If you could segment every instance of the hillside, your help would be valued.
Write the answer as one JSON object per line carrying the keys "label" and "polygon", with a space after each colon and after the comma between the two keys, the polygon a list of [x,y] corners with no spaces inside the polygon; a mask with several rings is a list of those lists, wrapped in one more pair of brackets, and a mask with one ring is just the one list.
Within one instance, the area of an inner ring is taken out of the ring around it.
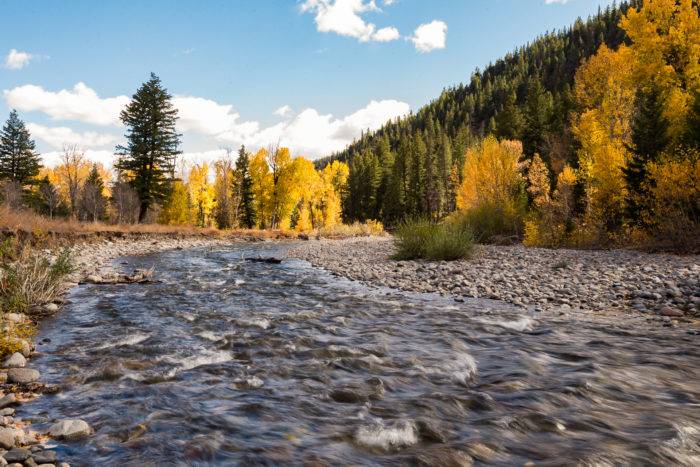
{"label": "hillside", "polygon": [[333,159],[350,163],[349,195],[346,200],[344,214],[348,220],[380,219],[390,224],[408,214],[441,217],[455,208],[455,192],[465,151],[471,144],[489,134],[503,138],[523,141],[524,154],[530,156],[538,152],[553,172],[558,173],[566,163],[576,165],[575,142],[569,130],[570,115],[575,105],[572,94],[575,72],[583,61],[594,54],[603,43],[615,50],[625,39],[625,34],[618,24],[627,9],[642,2],[634,0],[600,10],[586,21],[580,20],[565,30],[546,34],[472,75],[470,82],[446,89],[438,98],[408,117],[388,123],[377,131],[365,134],[343,151],[318,161],[316,166],[321,167]]}

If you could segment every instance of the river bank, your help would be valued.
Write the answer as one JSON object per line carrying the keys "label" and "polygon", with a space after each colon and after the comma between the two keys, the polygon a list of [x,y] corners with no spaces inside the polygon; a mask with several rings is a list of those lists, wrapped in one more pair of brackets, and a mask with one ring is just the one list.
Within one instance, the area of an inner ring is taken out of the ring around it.
{"label": "river bank", "polygon": [[289,250],[288,256],[307,261],[332,273],[369,284],[417,292],[430,292],[453,297],[458,301],[468,298],[482,298],[500,300],[537,312],[584,312],[596,314],[637,312],[670,325],[675,321],[697,320],[700,315],[700,259],[697,255],[685,256],[653,254],[624,250],[598,251],[583,250],[527,248],[521,245],[509,246],[480,245],[473,259],[450,262],[396,261],[390,259],[393,249],[392,239],[384,237],[309,242]]}

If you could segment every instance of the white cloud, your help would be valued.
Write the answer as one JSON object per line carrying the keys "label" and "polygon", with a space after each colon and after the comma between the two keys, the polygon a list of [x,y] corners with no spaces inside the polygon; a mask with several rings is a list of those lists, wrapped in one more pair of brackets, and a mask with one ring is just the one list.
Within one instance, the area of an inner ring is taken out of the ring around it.
{"label": "white cloud", "polygon": [[[112,167],[115,159],[114,152],[110,150],[94,150],[88,149],[84,151],[85,156],[88,161],[100,163],[108,168]],[[48,167],[54,167],[60,164],[63,151],[51,151],[42,153],[41,156],[43,164]]]}
{"label": "white cloud", "polygon": [[283,146],[289,147],[294,154],[302,155],[313,159],[341,150],[359,136],[363,130],[375,130],[388,121],[400,116],[406,115],[410,109],[408,104],[395,100],[371,101],[367,106],[343,118],[336,118],[330,114],[321,114],[316,110],[311,108],[303,110],[290,121],[284,122],[265,128],[253,135],[246,141],[240,141],[230,140],[231,143],[239,144],[244,143],[251,148],[264,147],[271,143],[279,142]]}
{"label": "white cloud", "polygon": [[193,131],[204,135],[215,136],[225,133],[233,133],[243,138],[256,132],[260,125],[256,122],[238,122],[240,115],[234,111],[231,105],[220,104],[212,100],[189,96],[175,96],[172,103],[178,110],[178,129],[183,132]]}
{"label": "white cloud", "polygon": [[288,105],[284,105],[275,110],[273,114],[281,117],[285,117],[289,115],[293,112],[292,108]]}
{"label": "white cloud", "polygon": [[4,90],[3,94],[8,106],[25,111],[41,111],[56,120],[74,120],[103,126],[119,124],[119,113],[126,106],[130,99],[126,96],[118,96],[110,98],[100,98],[95,91],[80,81],[70,90],[61,90],[57,92],[47,91],[37,85],[24,85],[8,90]]}
{"label": "white cloud", "polygon": [[[252,148],[264,147],[276,142],[289,147],[294,153],[314,158],[342,149],[365,130],[375,130],[389,120],[409,113],[409,104],[394,100],[372,101],[365,107],[345,117],[336,117],[308,108],[292,117],[291,108],[284,106],[276,110],[276,114],[291,117],[275,125],[263,128],[258,121],[244,121],[233,106],[198,97],[177,95],[172,100],[179,113],[178,128],[184,135],[183,141],[201,136],[217,145],[229,144],[235,146],[243,144]],[[92,89],[79,82],[72,90],[47,91],[38,86],[27,85],[4,91],[8,106],[27,111],[40,111],[55,119],[69,120],[120,127],[118,114],[130,99],[125,96],[102,98]],[[31,124],[29,131],[52,148],[59,148],[65,143],[75,143],[93,151],[119,141],[121,137],[91,131],[79,132],[65,126],[53,127]]]}
{"label": "white cloud", "polygon": [[62,148],[64,144],[75,144],[85,148],[90,148],[101,147],[114,144],[118,139],[115,135],[105,134],[90,131],[84,132],[77,132],[70,128],[66,127],[49,127],[29,122],[27,127],[33,137],[38,138],[54,148]]}
{"label": "white cloud", "polygon": [[437,20],[435,20],[429,23],[422,24],[416,28],[414,34],[410,39],[414,44],[417,50],[422,53],[427,53],[437,49],[445,49],[446,41],[447,26],[445,22]]}
{"label": "white cloud", "polygon": [[15,49],[11,49],[5,59],[4,66],[7,69],[14,70],[18,70],[23,68],[29,64],[29,62],[35,57],[31,54],[26,52],[21,52]]}
{"label": "white cloud", "polygon": [[399,39],[400,34],[397,28],[391,27],[386,27],[378,30],[373,36],[373,40],[380,42],[387,42]]}
{"label": "white cloud", "polygon": [[545,4],[564,4],[568,2],[570,0],[545,0]]}
{"label": "white cloud", "polygon": [[[361,42],[376,41],[384,42],[394,40],[400,37],[397,29],[393,27],[386,27],[377,31],[375,25],[364,20],[361,15],[369,12],[380,11],[374,0],[305,0],[300,7],[301,11],[315,13],[315,20],[318,32],[333,32],[345,36],[356,38]],[[384,2],[385,5],[391,5],[394,1]]]}

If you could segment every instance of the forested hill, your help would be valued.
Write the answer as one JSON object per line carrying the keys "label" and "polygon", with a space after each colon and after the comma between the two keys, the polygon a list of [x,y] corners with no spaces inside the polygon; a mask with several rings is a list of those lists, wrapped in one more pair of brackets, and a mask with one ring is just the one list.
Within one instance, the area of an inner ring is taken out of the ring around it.
{"label": "forested hill", "polygon": [[[420,109],[417,113],[387,124],[377,131],[365,134],[341,152],[318,161],[317,166],[323,166],[332,159],[351,163],[350,192],[345,208],[345,216],[350,219],[378,218],[390,222],[406,214],[438,216],[454,209],[454,177],[458,177],[465,150],[471,143],[489,134],[494,134],[500,138],[522,140],[526,156],[538,153],[555,172],[566,163],[575,161],[575,144],[568,130],[570,113],[575,105],[572,92],[575,73],[582,61],[594,54],[602,43],[615,50],[626,38],[619,25],[620,20],[630,6],[639,7],[641,0],[632,0],[603,9],[585,21],[579,20],[566,30],[547,34],[490,65],[483,71],[476,70],[469,83],[444,90],[439,98]],[[391,193],[392,170],[409,181],[404,193]],[[426,203],[426,193],[431,191],[433,200]],[[437,184],[432,191],[425,185],[432,183]]]}

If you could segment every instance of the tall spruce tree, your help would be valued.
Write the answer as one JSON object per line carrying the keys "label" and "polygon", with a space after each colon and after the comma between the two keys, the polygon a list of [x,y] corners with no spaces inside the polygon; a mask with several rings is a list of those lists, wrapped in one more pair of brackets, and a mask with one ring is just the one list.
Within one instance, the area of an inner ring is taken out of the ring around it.
{"label": "tall spruce tree", "polygon": [[236,174],[233,181],[238,185],[238,189],[233,192],[238,192],[240,196],[239,213],[239,221],[240,225],[249,229],[254,227],[256,223],[253,192],[253,185],[249,167],[249,156],[244,146],[241,145],[235,167]]}
{"label": "tall spruce tree", "polygon": [[37,182],[35,178],[38,174],[41,167],[39,155],[35,152],[35,144],[26,128],[24,123],[19,117],[16,110],[12,110],[7,121],[0,132],[0,179],[7,179],[15,182],[21,186],[31,185]]}
{"label": "tall spruce tree", "polygon": [[643,224],[642,214],[645,209],[644,200],[649,198],[647,193],[649,180],[647,165],[657,161],[669,142],[668,131],[669,123],[664,116],[664,100],[658,88],[653,87],[647,90],[638,91],[635,98],[635,109],[631,127],[631,144],[629,149],[633,154],[624,171],[628,192],[626,203],[626,213],[629,220],[636,224]]}
{"label": "tall spruce tree", "polygon": [[143,222],[150,207],[154,204],[165,200],[169,193],[174,174],[176,156],[181,153],[179,149],[181,135],[176,132],[177,111],[171,101],[172,97],[162,85],[160,79],[152,72],[150,78],[137,90],[128,106],[121,113],[120,119],[127,127],[127,146],[118,145],[115,152],[119,158],[115,166],[134,188],[140,199],[139,222]]}

